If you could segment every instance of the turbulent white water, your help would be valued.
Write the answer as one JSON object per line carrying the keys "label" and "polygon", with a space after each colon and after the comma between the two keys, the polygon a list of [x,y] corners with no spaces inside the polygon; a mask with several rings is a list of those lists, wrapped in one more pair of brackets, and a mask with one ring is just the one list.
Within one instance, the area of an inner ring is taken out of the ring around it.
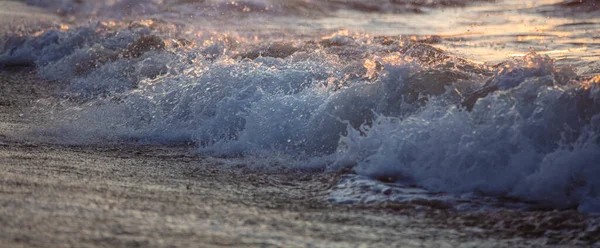
{"label": "turbulent white water", "polygon": [[[355,1],[348,3],[335,1],[325,4],[303,1],[284,3],[265,1],[228,2],[210,1],[183,1],[167,4],[157,0],[135,1],[65,1],[26,1],[31,4],[55,10],[74,20],[83,16],[94,16],[94,21],[79,25],[67,23],[50,30],[24,31],[6,35],[1,43],[0,67],[6,69],[33,65],[42,79],[62,86],[54,99],[39,100],[36,109],[52,121],[40,130],[62,143],[132,142],[166,144],[195,143],[199,153],[262,160],[265,167],[277,165],[286,169],[351,171],[361,176],[343,181],[332,195],[332,201],[354,202],[373,197],[379,201],[414,200],[402,190],[351,191],[359,188],[364,177],[456,195],[507,197],[555,208],[575,208],[587,212],[600,211],[600,78],[597,60],[580,54],[598,54],[598,46],[592,33],[585,36],[576,28],[548,50],[523,48],[520,42],[505,42],[506,50],[523,52],[495,63],[502,52],[481,51],[496,34],[482,35],[479,41],[467,34],[464,41],[429,29],[427,36],[400,32],[395,36],[380,36],[357,29],[337,31],[338,20],[354,15],[373,17],[373,11],[384,20],[456,16],[465,11],[482,11],[500,19],[512,5],[494,4],[467,1],[421,2],[386,1],[378,5]],[[548,14],[551,6],[568,11],[560,12],[574,19],[568,4],[522,7],[518,13],[525,19]],[[476,57],[491,54],[488,62],[477,62],[444,50],[451,47]],[[600,19],[588,17],[587,25],[593,30],[598,30]],[[578,6],[593,14],[595,1]],[[459,198],[442,197],[437,199],[456,205]],[[582,52],[573,40],[583,40],[587,50]],[[570,43],[574,53],[558,53]],[[563,23],[548,32],[552,38],[557,31]],[[528,37],[540,38],[540,33],[527,33]],[[492,20],[488,26],[501,25],[499,20]],[[279,18],[274,25],[265,18]],[[385,191],[383,199],[375,197]]]}

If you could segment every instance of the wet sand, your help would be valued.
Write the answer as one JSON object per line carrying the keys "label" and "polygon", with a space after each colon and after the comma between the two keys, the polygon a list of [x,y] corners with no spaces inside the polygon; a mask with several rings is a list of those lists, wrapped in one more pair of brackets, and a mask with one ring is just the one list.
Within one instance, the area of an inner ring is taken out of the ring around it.
{"label": "wet sand", "polygon": [[[570,246],[597,246],[600,235],[596,218],[573,211],[532,211],[500,210],[481,213],[459,213],[431,202],[389,205],[335,205],[326,201],[328,191],[337,181],[340,175],[333,173],[283,173],[254,171],[226,166],[194,153],[194,147],[184,146],[174,147],[130,145],[80,146],[57,145],[36,140],[35,127],[45,121],[30,112],[36,100],[51,97],[57,84],[39,80],[31,70],[0,71],[0,247],[305,247],[532,247],[549,245]],[[6,17],[7,10],[0,13]]]}

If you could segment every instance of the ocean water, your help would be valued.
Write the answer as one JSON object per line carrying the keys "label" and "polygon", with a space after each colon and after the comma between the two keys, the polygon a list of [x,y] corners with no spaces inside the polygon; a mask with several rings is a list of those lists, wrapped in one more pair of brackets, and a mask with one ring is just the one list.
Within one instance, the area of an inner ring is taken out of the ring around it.
{"label": "ocean water", "polygon": [[60,85],[52,98],[39,100],[29,114],[44,116],[47,121],[34,132],[56,143],[83,144],[140,143],[145,144],[186,144],[195,146],[198,153],[235,163],[242,161],[257,170],[312,171],[337,171],[346,174],[326,199],[341,204],[400,202],[428,202],[460,210],[479,210],[496,207],[570,209],[586,212],[600,212],[600,14],[600,1],[482,1],[348,0],[318,1],[122,0],[102,1],[68,0],[28,0],[23,2],[60,15],[62,21],[35,26],[13,23],[13,30],[0,39],[0,69],[33,68],[42,82]]}

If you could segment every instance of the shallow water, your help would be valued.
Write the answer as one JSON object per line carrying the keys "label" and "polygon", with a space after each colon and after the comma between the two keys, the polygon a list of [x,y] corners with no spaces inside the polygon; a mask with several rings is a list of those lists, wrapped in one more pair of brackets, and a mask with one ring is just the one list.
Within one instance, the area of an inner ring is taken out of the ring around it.
{"label": "shallow water", "polygon": [[41,80],[61,85],[54,97],[38,101],[30,116],[44,116],[49,121],[36,132],[55,142],[77,144],[128,142],[150,144],[195,144],[198,153],[216,156],[264,170],[344,171],[354,175],[343,180],[327,199],[342,203],[365,203],[422,200],[462,210],[513,207],[575,208],[584,212],[600,212],[600,65],[599,57],[600,2],[592,1],[569,3],[558,1],[377,1],[373,2],[351,1],[186,1],[168,2],[158,0],[102,1],[29,1],[24,2],[61,15],[61,21],[36,26],[15,22],[13,30],[1,39],[0,69],[35,68]]}

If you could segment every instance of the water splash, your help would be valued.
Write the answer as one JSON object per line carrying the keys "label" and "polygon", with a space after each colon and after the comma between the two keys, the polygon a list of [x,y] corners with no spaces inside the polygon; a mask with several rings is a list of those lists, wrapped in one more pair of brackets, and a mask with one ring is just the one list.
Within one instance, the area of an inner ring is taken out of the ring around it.
{"label": "water splash", "polygon": [[[46,114],[47,122],[40,130],[56,142],[77,144],[119,142],[171,144],[195,144],[199,153],[228,157],[265,158],[277,153],[278,163],[265,163],[276,168],[345,171],[351,171],[365,177],[420,187],[430,191],[515,198],[556,208],[577,208],[581,211],[599,211],[599,168],[600,94],[599,79],[570,66],[564,66],[548,56],[533,52],[496,64],[475,62],[432,46],[444,42],[440,36],[374,36],[361,32],[341,31],[321,36],[311,35],[303,39],[281,39],[275,34],[260,38],[243,33],[199,30],[187,25],[145,19],[137,21],[102,21],[74,28],[50,30],[32,34],[15,34],[4,37],[0,65],[5,68],[23,66],[35,68],[42,79],[62,86],[53,99],[40,100],[37,105],[40,114]],[[84,9],[116,8],[125,1],[107,3],[86,2],[77,5]],[[126,4],[144,3],[150,13],[162,10],[158,1],[133,1]],[[257,0],[251,8],[265,7]]]}

